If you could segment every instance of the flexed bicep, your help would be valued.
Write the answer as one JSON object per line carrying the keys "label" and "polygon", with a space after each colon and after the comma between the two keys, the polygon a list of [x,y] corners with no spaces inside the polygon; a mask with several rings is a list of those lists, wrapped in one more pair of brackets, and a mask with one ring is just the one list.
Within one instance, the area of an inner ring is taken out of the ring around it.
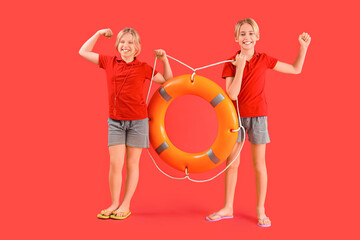
{"label": "flexed bicep", "polygon": [[97,41],[100,36],[104,36],[109,38],[113,35],[111,29],[104,29],[97,31],[94,35],[85,42],[80,49],[79,52],[80,55],[87,60],[98,65],[99,65],[99,54],[92,51]]}

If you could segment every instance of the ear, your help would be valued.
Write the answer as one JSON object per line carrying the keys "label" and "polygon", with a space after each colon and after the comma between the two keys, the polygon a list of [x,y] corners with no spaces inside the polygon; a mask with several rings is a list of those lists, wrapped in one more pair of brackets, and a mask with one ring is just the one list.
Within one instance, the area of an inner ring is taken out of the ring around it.
{"label": "ear", "polygon": [[235,38],[235,42],[239,42],[238,38]]}
{"label": "ear", "polygon": [[257,35],[257,40],[260,40],[260,35],[261,34]]}

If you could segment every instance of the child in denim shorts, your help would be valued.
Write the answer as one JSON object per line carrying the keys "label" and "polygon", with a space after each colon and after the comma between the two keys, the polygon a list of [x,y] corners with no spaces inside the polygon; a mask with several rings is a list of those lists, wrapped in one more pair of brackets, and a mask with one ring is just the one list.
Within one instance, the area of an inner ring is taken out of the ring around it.
{"label": "child in denim shorts", "polygon": [[[223,71],[222,77],[226,79],[226,90],[229,96],[233,100],[238,99],[238,103],[241,119],[241,123],[248,135],[248,139],[251,145],[253,164],[255,172],[256,182],[257,202],[256,213],[258,220],[257,224],[261,227],[271,227],[271,222],[265,213],[265,202],[267,186],[267,173],[265,161],[265,154],[266,144],[270,142],[267,126],[267,105],[264,92],[265,82],[265,73],[267,69],[272,69],[279,72],[294,74],[299,74],[302,69],[308,47],[311,41],[311,37],[306,33],[302,33],[299,37],[300,48],[298,56],[293,64],[289,64],[281,62],[274,58],[255,50],[256,41],[259,40],[259,27],[253,19],[248,18],[239,21],[235,27],[235,41],[239,43],[240,49],[232,58],[234,62],[225,64]],[[205,218],[210,221],[217,221],[233,217],[233,203],[234,199],[238,168],[240,161],[240,157],[226,170],[225,183],[225,203],[223,208]],[[241,130],[237,142],[226,163],[229,164],[237,154],[243,143],[242,131]]]}
{"label": "child in denim shorts", "polygon": [[[113,56],[105,56],[92,51],[95,44],[100,36],[104,36],[110,38],[113,34],[110,29],[103,29],[98,31],[88,40],[84,43],[79,52],[80,55],[91,62],[97,64],[106,71],[106,77],[107,81],[109,102],[108,137],[108,142],[110,157],[110,162],[109,181],[112,204],[107,208],[99,213],[97,217],[103,219],[125,219],[131,214],[130,209],[130,203],[138,183],[139,175],[139,162],[142,148],[149,148],[149,131],[147,115],[147,107],[143,97],[143,91],[145,80],[151,78],[153,70],[151,66],[138,60],[137,57],[141,50],[141,46],[139,34],[133,28],[125,28],[119,32],[116,41],[115,48],[119,52],[121,57]],[[166,54],[164,50],[155,50],[155,56],[163,62],[163,75],[155,71],[153,81],[162,84],[167,80],[172,78],[172,72]],[[120,195],[122,183],[122,170],[125,154],[126,152],[127,172],[124,197],[120,205]]]}

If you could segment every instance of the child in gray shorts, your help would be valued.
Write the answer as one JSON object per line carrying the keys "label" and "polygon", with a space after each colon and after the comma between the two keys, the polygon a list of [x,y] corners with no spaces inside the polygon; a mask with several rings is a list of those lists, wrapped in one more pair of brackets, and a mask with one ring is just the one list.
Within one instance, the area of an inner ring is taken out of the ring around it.
{"label": "child in gray shorts", "polygon": [[[233,100],[238,100],[238,105],[241,117],[241,123],[244,127],[248,135],[251,145],[253,162],[256,180],[257,200],[256,214],[258,219],[257,226],[264,227],[271,227],[271,222],[265,213],[265,202],[267,186],[267,173],[265,161],[265,154],[266,144],[270,142],[269,135],[267,129],[267,104],[264,91],[265,87],[265,73],[267,69],[272,69],[279,72],[294,74],[300,73],[302,69],[308,47],[311,41],[311,37],[307,33],[303,33],[299,36],[300,50],[297,58],[293,64],[288,64],[280,61],[264,53],[256,52],[255,45],[259,38],[259,27],[253,19],[248,18],[239,21],[235,27],[235,41],[239,43],[240,49],[231,59],[235,62],[225,64],[223,71],[222,77],[226,79],[226,90],[229,96]],[[210,221],[217,221],[232,218],[233,212],[233,203],[234,199],[238,168],[240,161],[240,157],[226,170],[225,197],[225,204],[223,208],[205,218]],[[234,159],[242,145],[245,138],[240,133],[238,142],[227,160],[228,165]]]}
{"label": "child in gray shorts", "polygon": [[[151,66],[138,60],[137,57],[141,51],[140,38],[138,33],[133,28],[126,28],[120,31],[116,39],[115,48],[119,52],[121,57],[113,56],[106,56],[93,52],[92,49],[100,36],[104,36],[110,38],[113,34],[110,29],[103,29],[98,31],[89,39],[84,43],[79,52],[80,55],[91,62],[98,65],[106,71],[109,100],[109,116],[108,123],[109,127],[108,142],[110,157],[109,183],[112,202],[110,206],[100,212],[97,217],[101,219],[125,219],[131,214],[130,209],[130,203],[138,183],[139,175],[139,162],[142,148],[149,148],[149,129],[147,115],[147,107],[143,98],[143,92],[144,84],[146,79],[150,80],[153,74],[153,70]],[[164,75],[154,71],[153,81],[162,84],[167,80],[172,78],[172,72],[166,54],[164,50],[155,50],[156,57],[163,62]],[[125,152],[127,164],[126,186],[123,200],[120,205],[120,197],[122,182],[122,169],[124,162]]]}

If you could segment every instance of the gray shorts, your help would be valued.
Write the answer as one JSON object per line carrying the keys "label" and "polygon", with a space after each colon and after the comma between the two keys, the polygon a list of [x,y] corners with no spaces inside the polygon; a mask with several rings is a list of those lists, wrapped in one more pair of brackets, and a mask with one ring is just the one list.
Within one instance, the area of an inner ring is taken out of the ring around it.
{"label": "gray shorts", "polygon": [[148,118],[143,119],[139,120],[117,120],[109,118],[108,121],[108,146],[124,144],[127,146],[138,148],[149,148],[149,129]]}
{"label": "gray shorts", "polygon": [[[267,117],[265,116],[263,117],[255,117],[241,118],[241,123],[242,125],[245,129],[245,131],[248,135],[248,140],[253,144],[257,144],[255,145],[262,144],[266,144],[270,142],[269,133],[268,134],[267,123]],[[237,142],[241,142],[244,139],[243,132],[240,128],[240,131],[238,137]]]}

